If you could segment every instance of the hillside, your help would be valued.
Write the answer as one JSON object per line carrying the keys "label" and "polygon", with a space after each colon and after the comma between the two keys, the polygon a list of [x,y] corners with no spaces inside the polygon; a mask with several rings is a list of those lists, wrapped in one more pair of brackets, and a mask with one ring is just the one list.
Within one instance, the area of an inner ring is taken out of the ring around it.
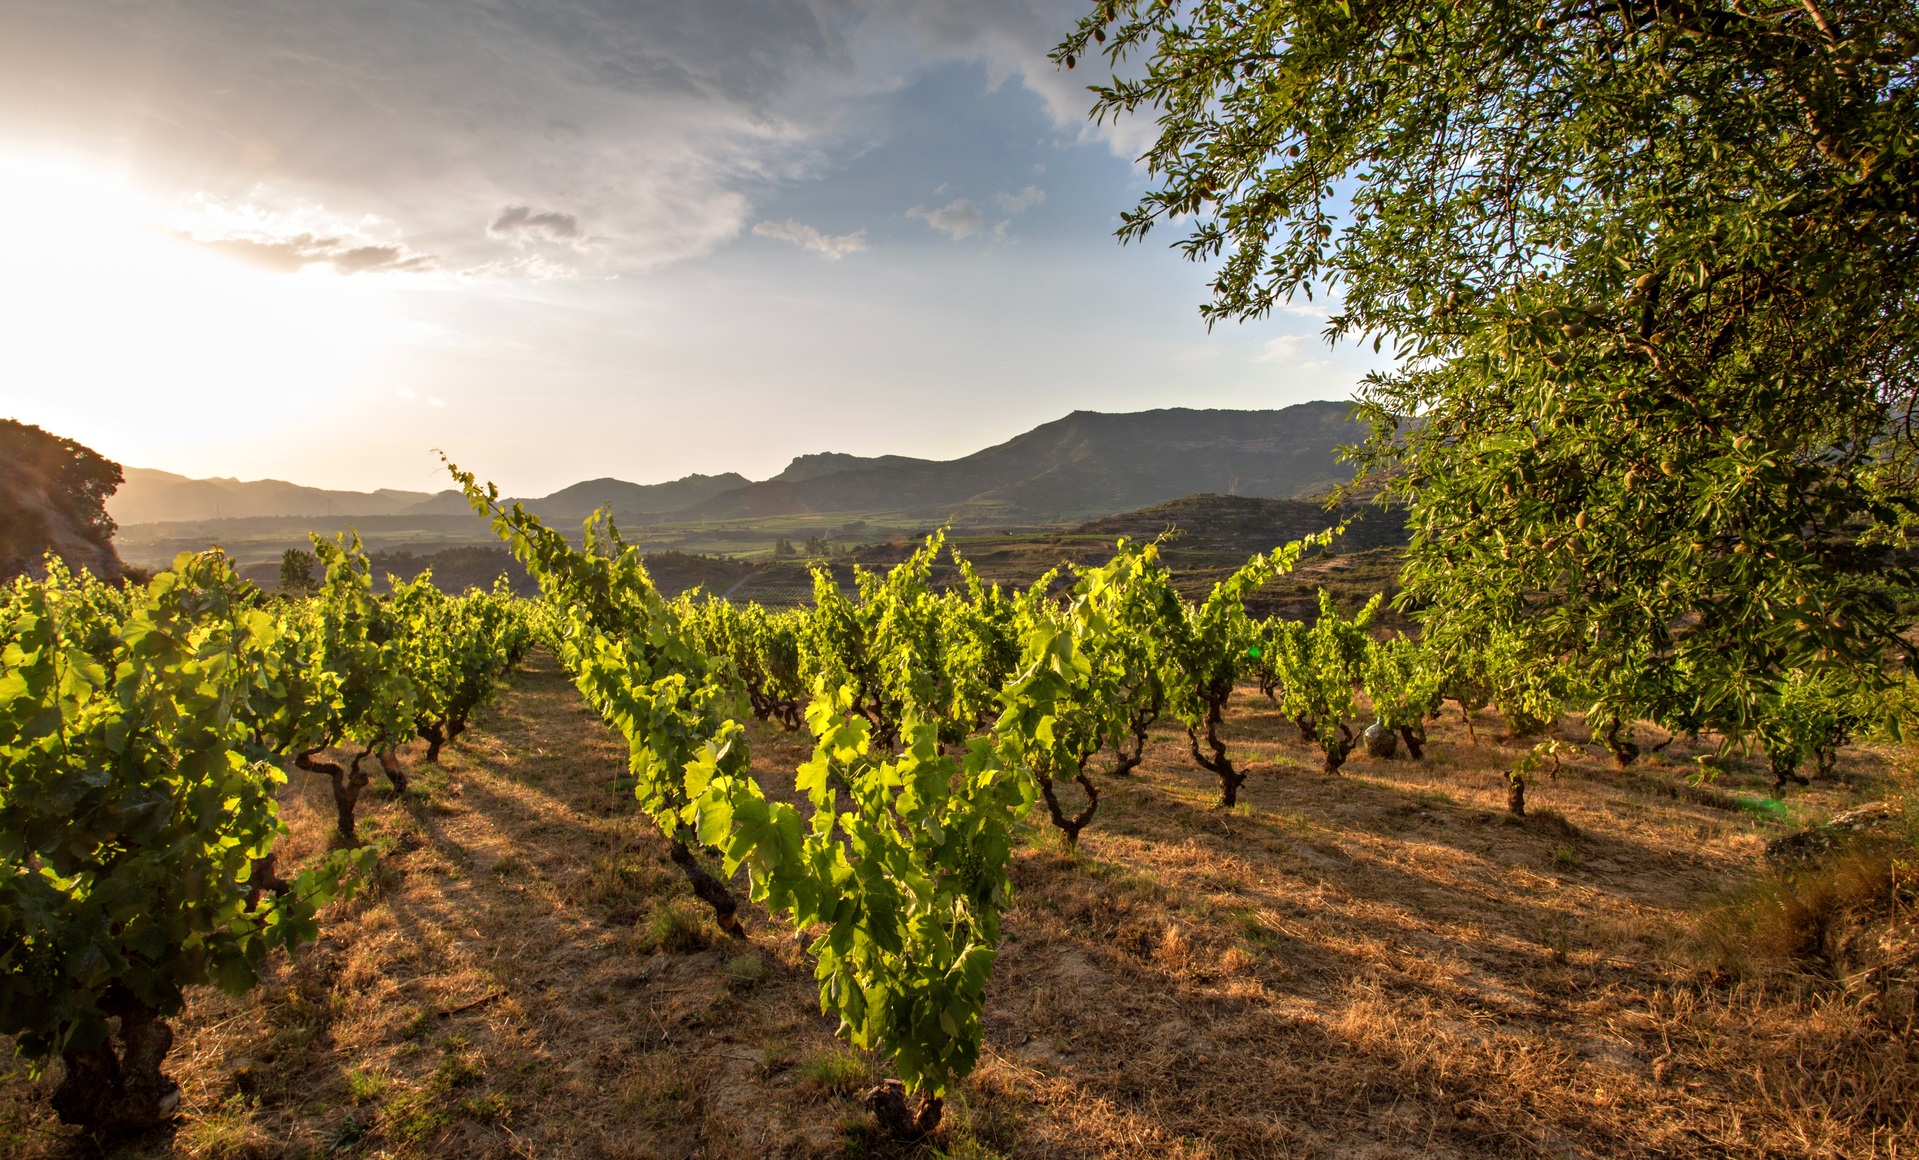
{"label": "hillside", "polygon": [[919,517],[963,522],[1014,519],[1058,522],[1125,511],[1200,492],[1283,498],[1315,494],[1351,475],[1335,458],[1336,448],[1364,437],[1344,402],[1314,402],[1275,411],[1165,409],[1125,414],[1078,412],[955,461],[885,459],[826,474],[771,480],[730,491],[689,508],[681,515],[719,519],[762,518],[803,513],[901,510]]}
{"label": "hillside", "polygon": [[675,512],[715,496],[748,485],[751,481],[738,473],[728,472],[718,475],[693,474],[661,484],[638,485],[611,478],[604,478],[575,484],[540,499],[524,501],[528,510],[546,520],[578,522],[603,505],[618,515],[629,513],[661,514]]}
{"label": "hillside", "polygon": [[[883,515],[894,529],[926,521],[983,524],[1062,524],[1139,509],[1198,492],[1283,499],[1313,495],[1351,475],[1336,459],[1336,449],[1364,437],[1344,402],[1313,402],[1273,411],[1167,409],[1123,414],[1080,411],[954,461],[939,461],[892,455],[868,457],[830,451],[801,455],[771,479],[756,483],[735,472],[690,475],[662,483],[638,484],[611,477],[582,481],[544,496],[512,498],[551,523],[572,525],[603,504],[629,527],[684,525]],[[471,512],[458,492],[331,491],[275,480],[199,479],[134,467],[108,509],[121,526],[251,519],[463,521]],[[137,539],[178,538],[158,529]],[[704,551],[716,545],[679,545]],[[472,538],[487,538],[477,525]]]}
{"label": "hillside", "polygon": [[111,543],[115,525],[104,505],[122,478],[122,467],[83,445],[16,420],[0,420],[0,581],[38,567],[46,552],[54,552],[71,568],[83,568],[103,578],[118,579],[123,566]]}
{"label": "hillside", "polygon": [[107,504],[109,514],[121,525],[176,521],[271,517],[346,517],[396,515],[430,498],[429,493],[390,489],[362,492],[314,488],[274,479],[247,481],[231,478],[194,479],[173,473],[145,468],[126,468],[124,482]]}

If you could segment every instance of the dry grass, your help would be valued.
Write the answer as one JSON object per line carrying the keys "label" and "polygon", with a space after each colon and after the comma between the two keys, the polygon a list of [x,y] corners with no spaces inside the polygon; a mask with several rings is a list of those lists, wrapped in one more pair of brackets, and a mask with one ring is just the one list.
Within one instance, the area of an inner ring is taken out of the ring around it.
{"label": "dry grass", "polygon": [[[1761,798],[1762,771],[1735,764],[1712,788],[1686,789],[1684,743],[1623,772],[1594,750],[1532,788],[1527,821],[1505,816],[1502,772],[1523,750],[1496,745],[1497,721],[1482,718],[1475,747],[1454,718],[1437,726],[1427,761],[1355,759],[1334,779],[1259,698],[1243,697],[1228,725],[1236,752],[1256,765],[1238,810],[1216,810],[1217,785],[1163,735],[1135,777],[1105,782],[1100,812],[1072,856],[1038,829],[1016,859],[1017,899],[993,985],[983,1063],[950,1104],[948,1130],[924,1153],[949,1157],[1574,1156],[1912,1156],[1918,1149],[1919,1061],[1883,981],[1861,986],[1852,963],[1897,961],[1899,945],[1864,955],[1861,939],[1905,937],[1870,919],[1872,899],[1905,897],[1865,866],[1781,885],[1760,873],[1764,840],[1882,790],[1895,776],[1875,753],[1849,752],[1840,779],[1794,795],[1780,817]],[[754,916],[744,945],[711,928],[618,781],[624,748],[593,720],[549,659],[540,656],[411,797],[370,794],[362,831],[384,854],[378,888],[324,916],[322,943],[275,964],[264,988],[242,1000],[198,993],[181,1019],[170,1069],[186,1090],[182,1126],[126,1152],[133,1156],[797,1157],[884,1154],[866,1135],[857,1093],[879,1073],[873,1060],[837,1044],[795,939]],[[44,1106],[50,1082],[0,1081],[0,1142],[13,1157],[85,1154]],[[293,785],[286,808],[299,851],[323,845],[331,809],[318,779]],[[798,740],[754,725],[755,755],[769,787],[806,755]],[[1794,906],[1826,918],[1815,944],[1791,941],[1809,922]]]}

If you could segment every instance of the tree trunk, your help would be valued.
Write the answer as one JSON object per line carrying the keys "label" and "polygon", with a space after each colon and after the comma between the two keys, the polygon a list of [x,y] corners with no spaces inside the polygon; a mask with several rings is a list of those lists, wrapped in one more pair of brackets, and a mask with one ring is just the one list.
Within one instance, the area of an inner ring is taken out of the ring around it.
{"label": "tree trunk", "polygon": [[1321,742],[1325,757],[1323,771],[1330,776],[1336,776],[1354,746],[1355,736],[1345,722],[1341,721],[1337,725],[1343,737],[1339,740],[1329,740]]}
{"label": "tree trunk", "polygon": [[903,1085],[897,1080],[888,1080],[865,1093],[863,1101],[874,1113],[882,1134],[895,1141],[910,1141],[922,1139],[936,1130],[941,1120],[943,1110],[941,1098],[924,1092],[917,1096],[917,1107],[909,1111]]}
{"label": "tree trunk", "polygon": [[1806,786],[1810,784],[1810,779],[1796,773],[1798,761],[1797,755],[1769,753],[1769,761],[1775,780],[1772,788],[1774,797],[1782,795],[1788,782]]}
{"label": "tree trunk", "polygon": [[50,1100],[61,1121],[109,1137],[122,1137],[150,1129],[170,1120],[182,1097],[178,1085],[159,1070],[173,1042],[173,1032],[157,1012],[115,984],[101,1004],[107,1014],[120,1016],[120,1051],[116,1054],[111,1038],[94,1048],[64,1053],[66,1075]]}
{"label": "tree trunk", "polygon": [[1633,742],[1619,737],[1623,726],[1617,719],[1610,722],[1603,735],[1604,743],[1611,753],[1617,766],[1625,768],[1631,765],[1641,751],[1639,746]]}
{"label": "tree trunk", "polygon": [[1054,777],[1044,775],[1038,779],[1052,822],[1062,833],[1069,849],[1076,849],[1077,839],[1081,831],[1091,820],[1098,806],[1098,794],[1095,785],[1082,769],[1074,778],[1087,796],[1087,806],[1078,814],[1070,819],[1066,816],[1057,798]]}
{"label": "tree trunk", "polygon": [[1116,748],[1116,762],[1113,772],[1114,776],[1126,776],[1139,765],[1143,758],[1143,752],[1147,736],[1147,730],[1144,724],[1136,721],[1131,723],[1133,742],[1129,752],[1123,741]]}
{"label": "tree trunk", "polygon": [[1220,702],[1209,702],[1206,720],[1206,739],[1213,756],[1210,760],[1200,754],[1197,732],[1189,728],[1189,741],[1192,754],[1197,764],[1217,775],[1221,782],[1223,806],[1229,808],[1236,805],[1238,789],[1247,778],[1244,772],[1236,770],[1227,755],[1226,747],[1216,734],[1222,715]]}
{"label": "tree trunk", "polygon": [[444,724],[435,723],[430,725],[420,726],[417,730],[418,736],[429,744],[424,759],[431,764],[437,764],[441,749],[448,739]]}
{"label": "tree trunk", "polygon": [[1522,777],[1509,776],[1507,803],[1509,811],[1516,816],[1525,816],[1525,792],[1526,784]]}
{"label": "tree trunk", "polygon": [[701,865],[691,849],[682,841],[676,838],[673,842],[670,854],[672,860],[684,873],[698,897],[712,908],[717,925],[732,938],[744,939],[746,934],[737,916],[738,903],[726,884],[711,874]]}
{"label": "tree trunk", "polygon": [[1423,745],[1425,741],[1425,736],[1423,725],[1403,725],[1398,729],[1412,759],[1418,760],[1423,757]]}
{"label": "tree trunk", "polygon": [[395,794],[405,794],[408,789],[407,777],[400,767],[397,755],[392,747],[379,750],[378,760]]}
{"label": "tree trunk", "polygon": [[322,747],[317,747],[295,755],[295,765],[303,771],[326,774],[330,779],[336,807],[336,828],[339,834],[348,841],[355,841],[355,811],[360,791],[368,784],[369,776],[361,771],[360,763],[367,754],[363,752],[353,760],[350,772],[336,763],[312,760]]}
{"label": "tree trunk", "polygon": [[1472,714],[1463,701],[1458,701],[1463,721],[1468,732],[1472,744],[1477,745],[1477,739],[1472,718]]}

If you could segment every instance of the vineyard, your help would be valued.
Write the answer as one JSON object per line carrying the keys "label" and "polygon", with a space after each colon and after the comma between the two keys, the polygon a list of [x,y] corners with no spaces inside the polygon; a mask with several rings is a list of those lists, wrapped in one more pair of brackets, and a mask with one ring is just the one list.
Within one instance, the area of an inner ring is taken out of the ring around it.
{"label": "vineyard", "polygon": [[[1783,1149],[1897,1155],[1912,1136],[1914,962],[1898,925],[1873,936],[1872,914],[1911,904],[1897,839],[1789,828],[1900,785],[1905,688],[1795,670],[1724,718],[1672,700],[1632,713],[1572,665],[1544,665],[1511,638],[1386,631],[1378,598],[1351,612],[1323,593],[1315,616],[1254,616],[1248,598],[1338,541],[1337,528],[1258,554],[1195,599],[1181,594],[1155,544],[1119,540],[1111,556],[1010,589],[984,580],[938,536],[848,592],[820,573],[811,607],[781,610],[659,591],[607,518],[589,520],[582,549],[456,469],[466,493],[541,586],[538,600],[479,590],[448,597],[422,575],[379,597],[357,542],[316,539],[313,590],[262,594],[215,553],[184,557],[142,589],[65,572],[14,582],[5,600],[5,988],[0,1017],[20,1050],[0,1128],[27,1155],[88,1138],[198,1154],[832,1155],[847,1152],[1070,1155],[1471,1152],[1714,1155]],[[1850,850],[1835,870],[1752,878],[1767,838]],[[1896,834],[1891,807],[1859,815]]]}

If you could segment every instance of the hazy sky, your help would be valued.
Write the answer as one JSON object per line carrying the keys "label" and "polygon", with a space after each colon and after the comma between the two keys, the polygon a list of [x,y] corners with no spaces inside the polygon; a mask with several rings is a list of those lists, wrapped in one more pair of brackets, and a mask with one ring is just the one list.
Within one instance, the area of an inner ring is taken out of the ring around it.
{"label": "hazy sky", "polygon": [[1083,6],[1048,0],[8,0],[0,6],[0,412],[73,436],[130,465],[334,486],[438,489],[434,447],[521,495],[604,474],[647,483],[697,471],[771,475],[796,453],[827,450],[950,458],[1079,408],[1266,407],[1347,395],[1371,358],[1325,347],[1311,309],[1208,334],[1197,314],[1206,275],[1156,242],[1121,248],[1111,232],[1140,191],[1141,126],[1099,130],[1086,124],[1088,68],[1061,74],[1044,57]]}

